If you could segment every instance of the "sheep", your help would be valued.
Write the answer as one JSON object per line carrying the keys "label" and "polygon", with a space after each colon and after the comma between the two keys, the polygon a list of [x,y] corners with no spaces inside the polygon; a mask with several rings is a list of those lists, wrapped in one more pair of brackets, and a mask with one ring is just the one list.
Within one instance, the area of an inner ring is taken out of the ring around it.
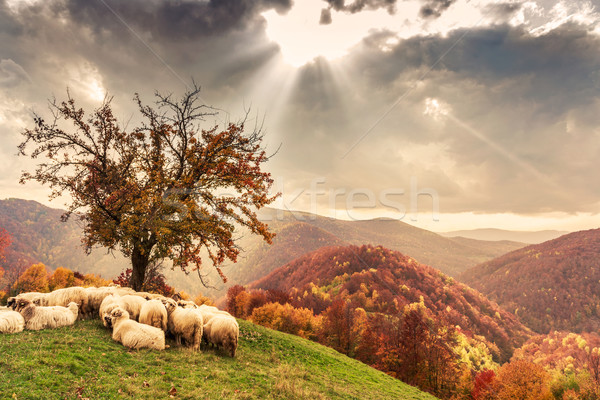
{"label": "sheep", "polygon": [[147,300],[161,300],[166,298],[165,296],[158,294],[146,292],[136,292],[130,294],[135,295],[142,297]]}
{"label": "sheep", "polygon": [[116,288],[112,287],[89,287],[84,289],[84,291],[87,297],[87,305],[86,314],[90,316],[90,317],[98,313],[103,300],[108,296],[116,292]]}
{"label": "sheep", "polygon": [[207,322],[215,316],[223,316],[233,318],[228,312],[220,310],[216,307],[212,306],[208,306],[203,304],[203,305],[198,306],[198,308],[202,314],[203,316],[204,324],[209,323]]}
{"label": "sheep", "polygon": [[159,328],[165,331],[167,330],[168,318],[167,312],[165,307],[161,301],[157,300],[150,300],[142,305],[139,317],[139,322],[145,324]]}
{"label": "sheep", "polygon": [[23,316],[19,313],[11,310],[5,307],[0,307],[0,333],[17,333],[23,331],[25,324]]}
{"label": "sheep", "polygon": [[7,300],[7,308],[12,309],[10,310],[15,310],[16,306],[17,297],[9,297]]}
{"label": "sheep", "polygon": [[163,303],[167,311],[168,317],[168,331],[174,335],[178,345],[182,345],[182,339],[195,351],[199,350],[202,339],[203,329],[203,320],[202,315],[198,309],[184,309],[178,306],[174,299],[164,299]]}
{"label": "sheep", "polygon": [[108,327],[106,320],[103,318],[106,316],[107,312],[115,308],[114,304],[126,310],[131,318],[137,321],[138,320],[142,305],[147,301],[141,297],[133,295],[127,295],[121,296],[114,294],[105,297],[100,306],[99,311],[99,315],[102,320],[104,325]]}
{"label": "sheep", "polygon": [[204,335],[208,342],[209,343],[225,349],[231,357],[234,357],[237,349],[239,334],[239,327],[237,322],[234,318],[221,315],[216,315],[204,327]]}
{"label": "sheep", "polygon": [[77,304],[80,314],[80,319],[84,317],[87,312],[87,303],[88,297],[83,287],[69,287],[67,288],[62,288],[38,297],[33,301],[36,305],[49,307],[50,306],[58,306],[67,307],[69,303],[73,302]]}
{"label": "sheep", "polygon": [[185,309],[197,309],[198,307],[193,301],[179,300],[178,299],[177,304],[178,306]]}
{"label": "sheep", "polygon": [[78,315],[78,305],[73,302],[69,303],[68,307],[56,306],[46,307],[42,306],[38,306],[26,299],[18,299],[16,307],[16,311],[22,315],[25,321],[25,329],[32,330],[39,330],[47,328],[57,328],[59,327],[73,325]]}
{"label": "sheep", "polygon": [[151,326],[139,323],[129,319],[129,312],[119,307],[115,307],[105,318],[110,320],[109,322],[113,327],[112,339],[119,342],[125,346],[132,349],[149,348],[157,350],[165,350],[165,334],[161,329]]}
{"label": "sheep", "polygon": [[7,307],[8,307],[14,310],[16,306],[16,301],[19,299],[25,299],[31,301],[35,301],[39,298],[45,297],[49,294],[47,293],[33,292],[25,292],[19,294],[14,297],[9,297],[7,300]]}
{"label": "sheep", "polygon": [[140,313],[142,306],[148,301],[143,298],[139,296],[133,295],[125,295],[120,297],[125,304],[125,309],[129,312],[131,319],[138,321]]}

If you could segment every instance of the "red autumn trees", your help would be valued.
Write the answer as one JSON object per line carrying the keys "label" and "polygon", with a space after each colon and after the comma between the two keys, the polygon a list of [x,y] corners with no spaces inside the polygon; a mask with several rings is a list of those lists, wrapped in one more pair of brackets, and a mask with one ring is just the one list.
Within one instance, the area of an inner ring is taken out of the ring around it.
{"label": "red autumn trees", "polygon": [[[88,250],[97,245],[120,250],[132,262],[131,287],[142,290],[148,266],[165,259],[171,259],[174,265],[185,271],[196,270],[201,279],[201,251],[205,250],[224,281],[220,266],[226,260],[235,261],[239,253],[233,237],[235,226],[244,226],[270,243],[272,236],[265,224],[259,221],[254,211],[272,202],[275,197],[267,195],[272,184],[271,175],[261,169],[269,157],[261,146],[263,136],[259,128],[246,133],[244,121],[203,130],[200,125],[205,116],[213,114],[213,110],[199,103],[199,88],[195,87],[178,100],[157,93],[156,108],[143,104],[139,96],[135,97],[143,122],[138,128],[126,130],[119,126],[108,99],[88,117],[71,97],[60,103],[52,102],[53,117],[49,122],[40,116],[34,117],[34,127],[23,132],[24,140],[19,147],[21,154],[43,159],[35,171],[22,174],[21,182],[32,180],[49,185],[55,197],[65,192],[73,198],[65,218],[74,214],[84,222],[84,244]],[[74,128],[67,128],[65,122],[71,123]]]}

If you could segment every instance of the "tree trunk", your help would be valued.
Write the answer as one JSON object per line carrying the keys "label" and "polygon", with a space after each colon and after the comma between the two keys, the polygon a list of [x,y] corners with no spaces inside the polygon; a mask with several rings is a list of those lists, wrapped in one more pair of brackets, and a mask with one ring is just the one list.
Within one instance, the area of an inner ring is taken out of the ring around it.
{"label": "tree trunk", "polygon": [[149,262],[149,252],[143,252],[141,246],[136,244],[133,249],[131,256],[132,266],[132,273],[131,277],[130,282],[131,287],[136,291],[142,291],[146,272]]}

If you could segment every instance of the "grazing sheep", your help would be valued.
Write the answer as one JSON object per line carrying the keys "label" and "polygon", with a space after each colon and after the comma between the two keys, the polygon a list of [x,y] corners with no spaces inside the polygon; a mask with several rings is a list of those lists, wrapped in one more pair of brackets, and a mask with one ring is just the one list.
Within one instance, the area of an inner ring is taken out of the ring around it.
{"label": "grazing sheep", "polygon": [[167,312],[165,307],[161,301],[157,300],[150,300],[142,305],[139,317],[139,322],[145,324],[159,328],[165,331],[167,330],[168,318]]}
{"label": "grazing sheep", "polygon": [[4,307],[0,307],[0,333],[17,333],[23,331],[25,324],[23,316],[19,313],[15,311],[10,310]]}
{"label": "grazing sheep", "polygon": [[113,327],[112,339],[119,342],[125,346],[133,349],[148,348],[159,350],[165,350],[165,334],[161,329],[151,326],[139,323],[129,319],[129,313],[123,309],[118,307],[111,311],[111,313],[104,318],[110,319],[110,323]]}
{"label": "grazing sheep", "polygon": [[130,318],[138,321],[142,306],[148,301],[143,298],[139,296],[133,295],[125,295],[121,296],[121,300],[125,303],[125,310],[127,310],[130,315]]}
{"label": "grazing sheep", "polygon": [[78,305],[73,302],[69,303],[68,307],[56,306],[47,307],[37,306],[27,299],[18,299],[16,306],[16,311],[22,315],[25,321],[25,329],[32,330],[39,330],[49,328],[51,329],[66,326],[73,325],[78,315]]}
{"label": "grazing sheep", "polygon": [[78,305],[79,313],[79,319],[84,318],[87,313],[87,295],[84,288],[80,287],[70,287],[66,288],[61,288],[49,293],[42,294],[33,299],[31,299],[35,305],[48,307],[55,306],[67,307],[69,303],[73,302]]}
{"label": "grazing sheep", "polygon": [[199,305],[198,308],[202,314],[203,316],[204,324],[206,325],[213,317],[217,316],[221,316],[233,318],[233,316],[227,312],[225,311],[219,310],[217,307],[204,305]]}
{"label": "grazing sheep", "polygon": [[116,288],[112,287],[87,287],[84,291],[87,297],[86,315],[90,317],[98,313],[103,300],[108,296],[116,292]]}
{"label": "grazing sheep", "polygon": [[115,293],[121,296],[130,295],[136,295],[137,292],[131,288],[129,287],[124,287],[116,286],[114,290],[115,290]]}
{"label": "grazing sheep", "polygon": [[107,313],[107,310],[110,311],[115,308],[110,306],[115,305],[126,310],[131,318],[138,321],[142,305],[147,301],[140,296],[130,295],[119,296],[118,294],[111,294],[113,295],[106,296],[102,302],[99,309],[99,315],[105,326],[108,326],[105,317]]}
{"label": "grazing sheep", "polygon": [[204,327],[204,336],[209,343],[226,350],[231,357],[235,357],[235,355],[238,343],[239,331],[239,327],[237,321],[233,318],[222,315],[219,315],[212,318]]}
{"label": "grazing sheep", "polygon": [[135,295],[142,297],[147,300],[158,300],[163,301],[161,300],[166,299],[166,297],[160,294],[151,293],[147,292],[136,292],[130,294]]}
{"label": "grazing sheep", "polygon": [[184,309],[178,306],[174,299],[164,299],[163,303],[167,311],[168,317],[168,331],[174,335],[178,345],[182,345],[182,339],[195,351],[199,350],[202,339],[203,329],[203,320],[202,315],[198,309]]}
{"label": "grazing sheep", "polygon": [[178,299],[177,304],[178,306],[185,309],[197,309],[198,307],[193,301],[179,300]]}

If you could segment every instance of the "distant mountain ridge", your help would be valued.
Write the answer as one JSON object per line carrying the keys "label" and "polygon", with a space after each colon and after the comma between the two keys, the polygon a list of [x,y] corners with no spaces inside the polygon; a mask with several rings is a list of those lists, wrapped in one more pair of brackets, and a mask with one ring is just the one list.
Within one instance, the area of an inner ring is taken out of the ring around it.
{"label": "distant mountain ridge", "polygon": [[381,245],[387,248],[400,251],[413,257],[420,262],[434,267],[451,276],[455,276],[467,269],[480,263],[510,251],[523,247],[524,243],[506,241],[494,242],[465,241],[461,239],[447,238],[433,232],[425,230],[395,219],[381,218],[366,220],[347,221],[305,213],[285,211],[267,208],[261,211],[260,215],[263,220],[272,221],[276,224],[284,222],[301,222],[315,226],[331,234],[344,242],[356,245],[369,244]]}
{"label": "distant mountain ridge", "polygon": [[560,236],[570,233],[567,231],[549,230],[533,231],[522,231],[506,230],[491,228],[484,229],[462,230],[444,232],[439,232],[439,234],[445,237],[454,238],[460,237],[479,240],[490,241],[512,241],[530,244],[537,244],[560,237]]}
{"label": "distant mountain ridge", "polygon": [[[242,230],[235,235],[240,237],[238,243],[242,250],[237,263],[230,263],[222,267],[229,283],[223,284],[208,261],[200,272],[215,288],[205,288],[194,276],[170,270],[170,263],[166,262],[165,274],[170,284],[193,294],[200,292],[213,297],[221,297],[231,284],[246,284],[259,278],[305,254],[323,247],[343,245],[381,244],[386,247],[409,255],[417,260],[455,276],[466,269],[525,245],[521,243],[507,242],[486,242],[443,237],[439,235],[396,220],[380,219],[361,221],[345,221],[304,213],[267,208],[259,211],[259,217],[267,222],[271,230],[277,234],[271,246],[260,238]],[[131,264],[118,252],[108,255],[104,249],[97,249],[87,257],[81,244],[82,228],[73,220],[64,223],[59,220],[64,210],[50,208],[34,201],[17,199],[0,200],[0,227],[4,227],[13,237],[13,245],[9,251],[7,265],[21,265],[42,262],[52,269],[62,266],[85,273],[99,274],[108,279],[113,278]]]}
{"label": "distant mountain ridge", "polygon": [[0,227],[6,229],[12,237],[12,244],[7,248],[6,260],[2,266],[7,270],[24,267],[36,262],[41,262],[52,269],[62,266],[78,272],[99,274],[106,278],[112,278],[120,272],[126,261],[120,254],[111,255],[107,253],[105,249],[95,249],[87,256],[82,245],[82,229],[74,218],[62,223],[60,219],[65,210],[56,209],[45,206],[35,201],[11,198],[0,201]]}
{"label": "distant mountain ridge", "polygon": [[517,250],[475,267],[462,274],[459,279],[481,292],[508,310],[517,314],[525,324],[540,333],[547,333],[552,330],[569,330],[575,332],[592,332],[600,330],[600,229],[592,229],[568,234],[541,244],[533,245]]}

